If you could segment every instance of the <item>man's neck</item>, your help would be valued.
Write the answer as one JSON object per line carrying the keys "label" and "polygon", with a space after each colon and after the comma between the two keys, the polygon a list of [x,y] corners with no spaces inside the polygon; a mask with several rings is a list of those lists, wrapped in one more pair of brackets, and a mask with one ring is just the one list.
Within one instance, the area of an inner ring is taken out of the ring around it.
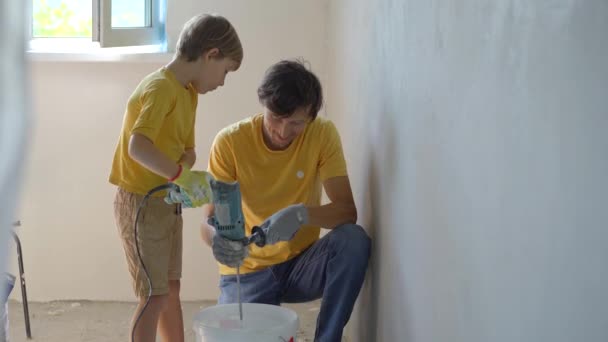
{"label": "man's neck", "polygon": [[291,143],[284,147],[278,147],[273,144],[266,131],[266,129],[263,122],[262,123],[261,127],[262,131],[263,142],[267,148],[273,151],[282,151],[288,149],[291,144]]}

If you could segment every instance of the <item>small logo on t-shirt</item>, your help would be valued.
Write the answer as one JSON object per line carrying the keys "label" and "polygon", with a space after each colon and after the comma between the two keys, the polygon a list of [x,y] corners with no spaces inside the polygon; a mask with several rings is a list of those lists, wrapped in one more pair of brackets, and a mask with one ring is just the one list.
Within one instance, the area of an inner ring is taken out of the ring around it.
{"label": "small logo on t-shirt", "polygon": [[297,178],[302,179],[304,176],[304,172],[302,170],[298,170],[296,174]]}

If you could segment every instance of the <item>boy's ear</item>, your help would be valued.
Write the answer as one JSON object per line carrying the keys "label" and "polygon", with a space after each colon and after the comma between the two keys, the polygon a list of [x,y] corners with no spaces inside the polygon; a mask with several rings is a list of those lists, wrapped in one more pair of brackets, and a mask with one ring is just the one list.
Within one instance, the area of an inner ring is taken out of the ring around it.
{"label": "boy's ear", "polygon": [[218,48],[212,48],[205,52],[203,56],[205,60],[214,59],[220,57],[220,52]]}

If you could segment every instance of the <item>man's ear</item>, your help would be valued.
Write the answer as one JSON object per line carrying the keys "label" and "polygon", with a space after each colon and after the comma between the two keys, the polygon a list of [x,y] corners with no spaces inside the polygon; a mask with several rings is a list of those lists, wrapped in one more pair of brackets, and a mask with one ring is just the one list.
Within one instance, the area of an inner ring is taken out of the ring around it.
{"label": "man's ear", "polygon": [[218,48],[212,48],[205,52],[203,56],[205,60],[220,58],[220,52]]}

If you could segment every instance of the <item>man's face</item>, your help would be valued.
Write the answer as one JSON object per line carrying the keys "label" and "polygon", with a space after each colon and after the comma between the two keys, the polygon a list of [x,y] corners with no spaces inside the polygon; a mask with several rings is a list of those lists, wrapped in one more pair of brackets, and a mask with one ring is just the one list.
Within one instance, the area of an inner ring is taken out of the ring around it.
{"label": "man's face", "polygon": [[273,150],[284,150],[288,148],[293,141],[303,132],[311,118],[309,114],[309,108],[302,108],[298,109],[290,116],[281,117],[266,108],[264,115],[263,126],[264,140],[268,147]]}

